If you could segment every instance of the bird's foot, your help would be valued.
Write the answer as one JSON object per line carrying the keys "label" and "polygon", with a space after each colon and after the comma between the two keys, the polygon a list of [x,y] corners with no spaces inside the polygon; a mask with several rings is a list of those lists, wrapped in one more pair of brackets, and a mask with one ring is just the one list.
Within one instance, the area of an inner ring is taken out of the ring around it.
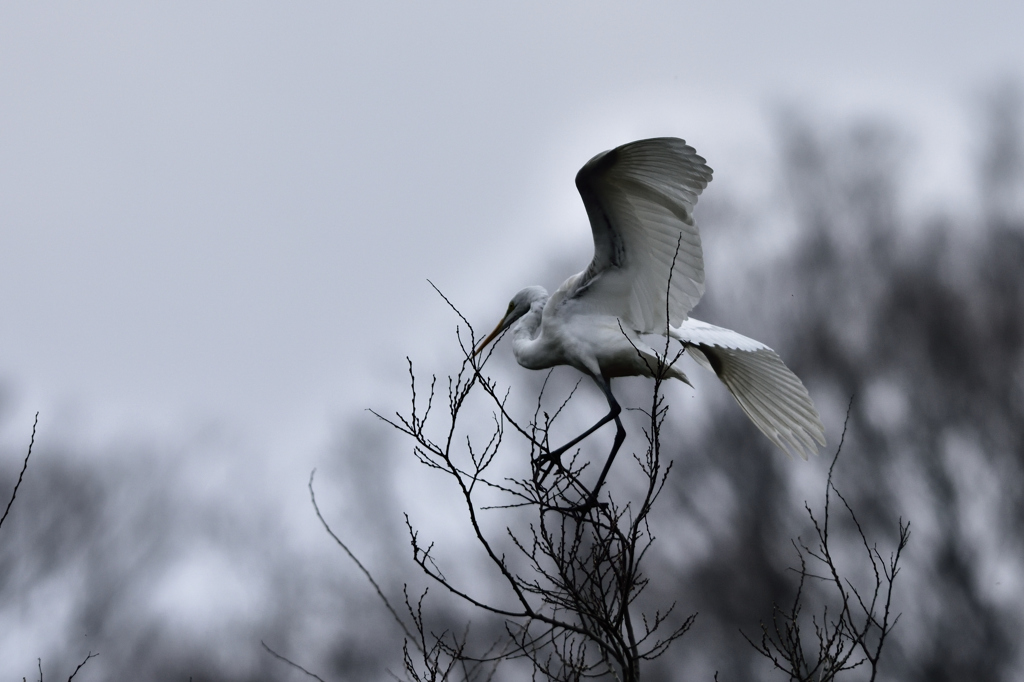
{"label": "bird's foot", "polygon": [[556,451],[541,454],[534,458],[532,462],[534,481],[538,486],[542,484],[547,477],[556,469],[563,474],[569,473],[561,463],[561,457],[562,451]]}
{"label": "bird's foot", "polygon": [[579,518],[585,517],[590,512],[595,509],[600,511],[604,511],[608,509],[608,502],[597,502],[595,495],[589,495],[582,503],[576,504],[570,504],[566,506],[551,506],[546,508],[545,511],[554,511]]}

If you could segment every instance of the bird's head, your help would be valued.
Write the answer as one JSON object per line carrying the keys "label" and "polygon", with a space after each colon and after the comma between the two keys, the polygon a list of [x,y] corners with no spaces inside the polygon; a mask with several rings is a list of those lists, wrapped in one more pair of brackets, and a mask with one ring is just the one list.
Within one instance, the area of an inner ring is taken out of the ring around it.
{"label": "bird's head", "polygon": [[510,302],[504,316],[497,326],[480,344],[474,352],[474,356],[478,354],[491,342],[518,320],[531,310],[534,303],[548,299],[548,292],[541,286],[532,286],[519,291]]}

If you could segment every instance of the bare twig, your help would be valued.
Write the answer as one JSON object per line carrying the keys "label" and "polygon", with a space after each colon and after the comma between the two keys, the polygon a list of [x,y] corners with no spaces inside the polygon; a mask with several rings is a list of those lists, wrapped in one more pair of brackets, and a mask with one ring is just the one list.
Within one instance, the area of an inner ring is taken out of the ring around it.
{"label": "bare twig", "polygon": [[100,654],[96,653],[89,652],[85,658],[78,665],[69,677],[67,682],[71,682],[78,673],[89,660],[98,656]]}
{"label": "bare twig", "polygon": [[[834,484],[834,471],[845,440],[852,403],[851,399],[840,443],[828,471],[823,517],[821,522],[806,502],[805,507],[818,540],[813,549],[801,541],[793,543],[800,565],[797,592],[788,612],[774,604],[771,626],[761,623],[761,640],[757,642],[743,634],[752,647],[792,680],[803,682],[829,682],[841,673],[866,665],[871,682],[876,679],[882,650],[900,615],[892,615],[893,588],[903,550],[909,541],[909,524],[899,520],[897,546],[886,561],[875,545],[871,544],[853,508]],[[872,570],[873,583],[865,593],[841,574],[830,545],[831,497],[833,493],[840,499],[856,532]],[[817,580],[831,588],[839,610],[830,617],[828,607],[824,606],[821,616],[811,616],[809,625],[813,631],[814,650],[805,650],[807,618],[802,614],[805,595],[805,584],[808,578]],[[824,568],[826,575],[819,575],[808,569],[808,558]]]}
{"label": "bare twig", "polygon": [[0,526],[1,528],[10,511],[22,482],[24,474],[27,469],[29,459],[31,455],[37,428],[39,413],[37,412],[34,420],[30,442],[19,476],[11,496],[2,517],[0,517]]}
{"label": "bare twig", "polygon": [[309,677],[313,678],[321,682],[325,682],[322,678],[306,669],[297,663],[278,653],[269,647],[265,642],[261,640],[262,647],[275,658],[300,671]]}
{"label": "bare twig", "polygon": [[318,518],[326,531],[335,542],[351,559],[372,585],[377,594],[400,627],[408,639],[414,639],[412,633],[393,607],[381,588],[370,572],[343,541],[334,532],[323,516],[316,501],[313,482],[316,470],[312,469],[308,485],[312,504]]}

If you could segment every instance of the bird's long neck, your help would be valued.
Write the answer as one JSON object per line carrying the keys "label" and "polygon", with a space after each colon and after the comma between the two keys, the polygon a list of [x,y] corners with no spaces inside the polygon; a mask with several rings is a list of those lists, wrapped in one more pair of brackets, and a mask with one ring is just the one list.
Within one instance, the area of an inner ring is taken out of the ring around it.
{"label": "bird's long neck", "polygon": [[545,360],[543,349],[544,344],[539,331],[541,326],[543,311],[546,299],[533,302],[529,311],[518,320],[512,327],[512,348],[517,361],[521,365],[530,369],[540,369],[553,366]]}

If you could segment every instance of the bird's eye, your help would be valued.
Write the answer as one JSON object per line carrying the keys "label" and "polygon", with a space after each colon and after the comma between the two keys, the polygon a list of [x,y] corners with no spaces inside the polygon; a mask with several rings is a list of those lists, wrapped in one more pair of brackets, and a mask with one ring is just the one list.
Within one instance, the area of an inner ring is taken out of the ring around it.
{"label": "bird's eye", "polygon": [[507,309],[506,315],[511,312],[514,308],[514,301],[510,301],[510,302]]}

